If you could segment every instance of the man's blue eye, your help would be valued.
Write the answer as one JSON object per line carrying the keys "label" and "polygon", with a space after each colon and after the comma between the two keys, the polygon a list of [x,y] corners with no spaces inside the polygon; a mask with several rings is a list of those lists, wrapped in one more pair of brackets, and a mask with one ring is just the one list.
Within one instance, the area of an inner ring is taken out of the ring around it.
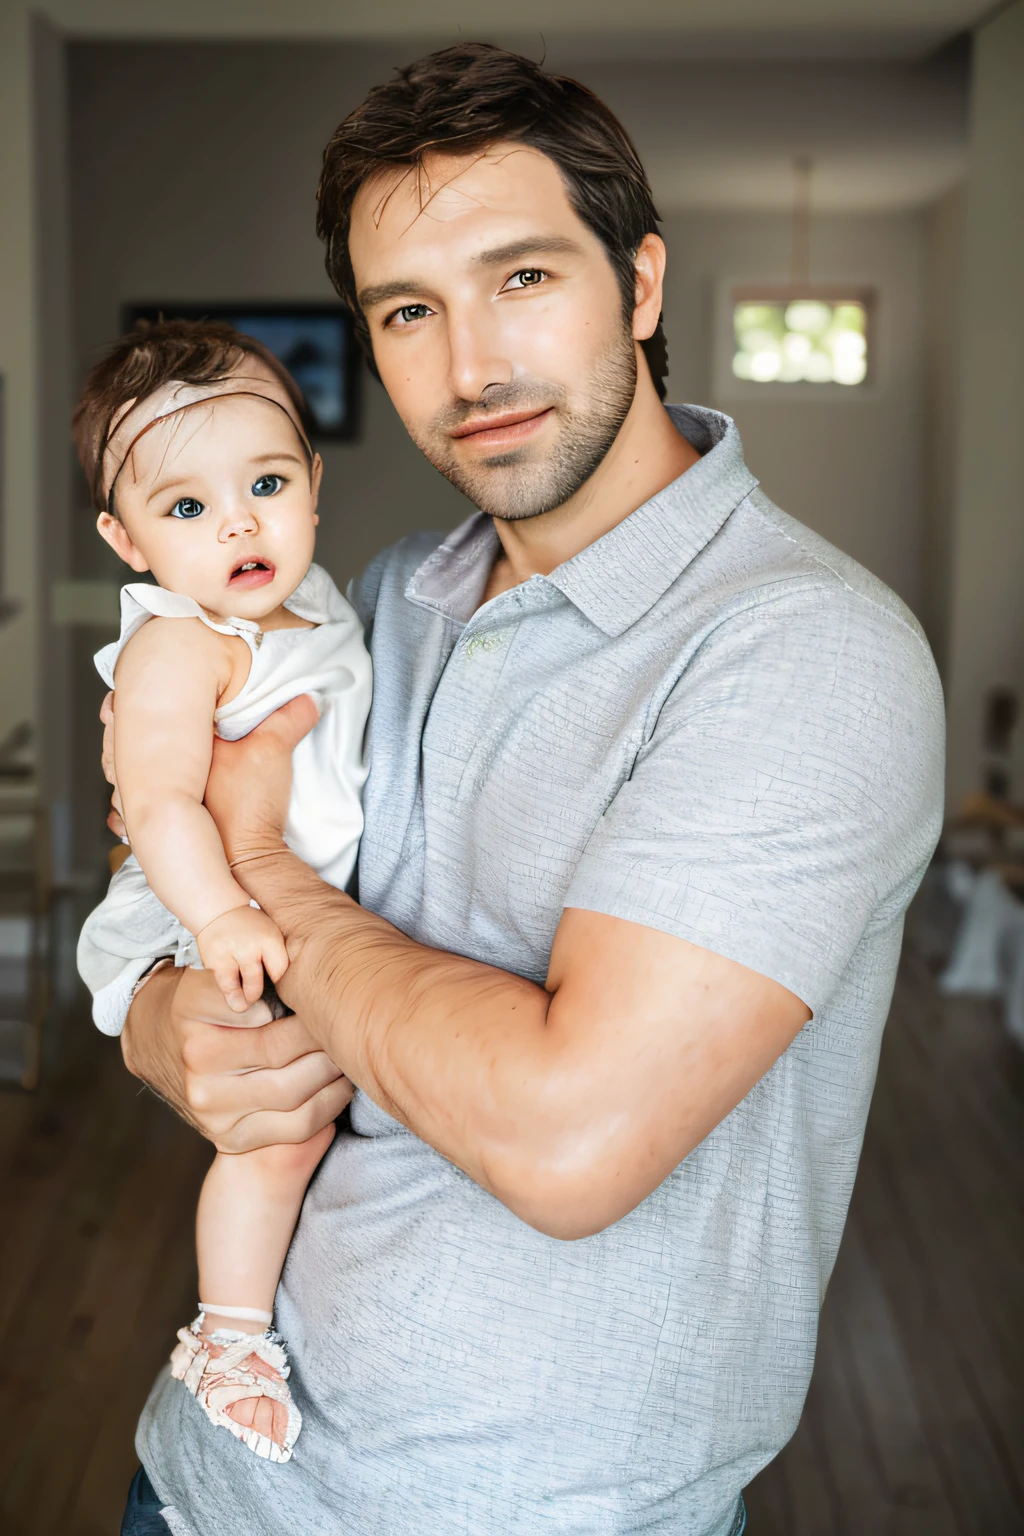
{"label": "man's blue eye", "polygon": [[199,516],[205,509],[204,503],[190,497],[182,497],[175,504],[170,513],[172,517],[190,519]]}
{"label": "man's blue eye", "polygon": [[405,323],[411,323],[427,317],[431,312],[428,305],[422,303],[404,306],[397,311],[397,316]]}
{"label": "man's blue eye", "polygon": [[259,497],[266,497],[274,495],[284,484],[283,477],[271,474],[259,477],[252,485],[251,490],[253,495]]}

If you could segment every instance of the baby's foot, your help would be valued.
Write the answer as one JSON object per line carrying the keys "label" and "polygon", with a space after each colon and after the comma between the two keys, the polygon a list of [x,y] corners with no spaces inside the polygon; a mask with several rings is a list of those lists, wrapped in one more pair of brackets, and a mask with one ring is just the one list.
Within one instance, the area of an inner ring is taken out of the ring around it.
{"label": "baby's foot", "polygon": [[301,1426],[301,1416],[286,1383],[290,1370],[281,1338],[271,1330],[259,1335],[220,1328],[208,1336],[202,1332],[203,1317],[201,1313],[189,1328],[178,1330],[178,1344],[171,1357],[171,1374],[184,1383],[214,1424],[225,1428],[259,1456],[279,1463],[289,1460]]}

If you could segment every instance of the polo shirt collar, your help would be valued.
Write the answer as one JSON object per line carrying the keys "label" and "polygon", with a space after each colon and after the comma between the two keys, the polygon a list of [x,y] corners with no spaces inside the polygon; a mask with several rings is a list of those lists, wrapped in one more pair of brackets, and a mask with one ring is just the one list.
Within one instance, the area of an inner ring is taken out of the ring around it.
{"label": "polo shirt collar", "polygon": [[702,455],[700,460],[610,531],[550,574],[547,580],[560,591],[604,633],[618,637],[648,612],[723,525],[732,512],[758,483],[744,463],[738,430],[730,418],[716,412],[691,406],[667,407],[678,430]]}
{"label": "polo shirt collar", "polygon": [[415,571],[406,586],[405,597],[411,602],[464,626],[480,606],[490,573],[500,546],[491,517],[477,511],[454,530]]}
{"label": "polo shirt collar", "polygon": [[[733,421],[721,413],[694,406],[668,406],[669,413],[681,434],[703,455],[699,461],[598,540],[542,578],[610,637],[622,634],[650,610],[759,482],[745,466],[739,433]],[[465,522],[416,570],[405,591],[408,599],[465,625],[480,603],[499,543],[491,519],[478,511]]]}

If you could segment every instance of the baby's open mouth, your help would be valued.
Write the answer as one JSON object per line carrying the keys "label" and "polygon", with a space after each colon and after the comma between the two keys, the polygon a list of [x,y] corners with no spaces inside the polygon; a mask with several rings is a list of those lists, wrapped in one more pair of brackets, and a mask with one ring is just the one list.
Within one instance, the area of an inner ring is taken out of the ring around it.
{"label": "baby's open mouth", "polygon": [[228,584],[236,588],[240,587],[251,588],[262,586],[273,581],[276,571],[275,565],[256,557],[238,563],[233,569]]}

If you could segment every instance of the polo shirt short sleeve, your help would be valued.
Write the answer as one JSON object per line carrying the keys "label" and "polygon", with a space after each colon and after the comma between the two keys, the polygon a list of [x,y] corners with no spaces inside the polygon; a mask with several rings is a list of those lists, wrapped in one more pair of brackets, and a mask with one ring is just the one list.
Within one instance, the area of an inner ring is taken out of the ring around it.
{"label": "polo shirt short sleeve", "polygon": [[885,926],[902,912],[934,844],[941,793],[941,702],[936,674],[920,635],[900,614],[837,582],[805,577],[776,585],[713,630],[658,711],[632,771],[589,838],[566,898],[566,906],[590,909],[657,928],[733,959],[785,985],[817,1013],[826,1005],[870,925]]}

